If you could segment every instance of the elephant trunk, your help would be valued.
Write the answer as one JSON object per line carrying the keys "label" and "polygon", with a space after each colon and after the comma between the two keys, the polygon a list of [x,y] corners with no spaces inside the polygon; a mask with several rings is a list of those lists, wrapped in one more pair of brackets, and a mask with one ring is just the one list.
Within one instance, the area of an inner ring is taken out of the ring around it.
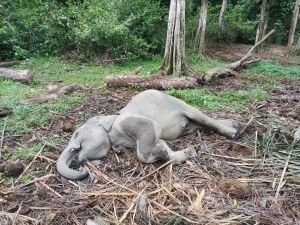
{"label": "elephant trunk", "polygon": [[75,180],[80,180],[88,176],[89,173],[87,169],[83,167],[80,167],[79,170],[75,170],[70,168],[70,165],[72,161],[76,156],[76,151],[71,151],[71,149],[67,147],[62,153],[58,159],[57,164],[57,171],[64,177],[68,179]]}

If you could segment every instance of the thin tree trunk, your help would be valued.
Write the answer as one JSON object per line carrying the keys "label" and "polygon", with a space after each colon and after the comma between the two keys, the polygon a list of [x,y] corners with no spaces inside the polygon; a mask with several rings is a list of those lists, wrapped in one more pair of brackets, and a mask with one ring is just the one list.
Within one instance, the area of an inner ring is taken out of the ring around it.
{"label": "thin tree trunk", "polygon": [[224,28],[224,18],[225,12],[227,5],[227,0],[223,0],[221,9],[219,17],[219,26],[222,31]]}
{"label": "thin tree trunk", "polygon": [[290,29],[288,38],[287,51],[287,55],[288,53],[292,48],[292,47],[294,40],[294,36],[296,28],[298,16],[299,14],[300,0],[296,0],[295,7],[294,6],[293,16]]}
{"label": "thin tree trunk", "polygon": [[263,38],[266,34],[268,29],[268,20],[269,22],[268,18],[269,17],[267,17],[264,24],[263,32],[262,36]]}
{"label": "thin tree trunk", "polygon": [[267,11],[267,2],[268,4],[267,0],[263,0],[261,8],[261,15],[259,23],[257,29],[255,43],[256,43],[261,40],[261,39],[263,36],[264,28],[266,23]]}
{"label": "thin tree trunk", "polygon": [[201,0],[201,7],[200,14],[199,23],[197,31],[195,40],[196,44],[196,48],[198,49],[198,53],[203,56],[204,55],[205,41],[205,34],[206,26],[207,12],[208,0]]}
{"label": "thin tree trunk", "polygon": [[291,51],[291,54],[296,54],[297,56],[300,52],[300,37],[299,37],[296,43],[296,44]]}
{"label": "thin tree trunk", "polygon": [[180,74],[184,73],[186,68],[185,51],[185,0],[171,0],[169,13],[168,24],[167,37],[165,50],[163,64],[161,68],[163,70],[168,74]]}

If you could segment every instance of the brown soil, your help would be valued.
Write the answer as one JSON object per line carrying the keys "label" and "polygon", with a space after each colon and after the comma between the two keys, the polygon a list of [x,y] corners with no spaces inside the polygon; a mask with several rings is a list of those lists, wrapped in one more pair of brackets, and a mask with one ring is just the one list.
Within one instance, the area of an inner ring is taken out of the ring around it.
{"label": "brown soil", "polygon": [[[279,198],[275,198],[277,187],[287,156],[284,152],[282,159],[276,157],[279,151],[269,152],[264,161],[258,160],[265,155],[259,145],[267,138],[266,133],[272,131],[276,141],[282,141],[282,151],[286,150],[283,140],[290,140],[288,133],[296,127],[298,121],[288,117],[288,112],[295,110],[299,103],[300,95],[299,91],[300,83],[295,81],[291,84],[286,83],[287,89],[269,89],[270,98],[266,101],[253,103],[245,112],[216,112],[204,110],[210,116],[225,118],[232,117],[237,121],[244,132],[237,140],[230,140],[211,131],[204,130],[167,143],[175,150],[189,147],[196,150],[197,156],[182,165],[174,165],[164,162],[159,162],[152,164],[143,164],[137,160],[134,152],[118,153],[111,151],[107,157],[99,163],[85,163],[91,172],[91,176],[83,181],[70,181],[60,176],[55,169],[56,160],[71,136],[72,132],[64,132],[66,123],[80,124],[93,115],[110,114],[121,109],[138,91],[120,90],[90,89],[86,90],[88,96],[83,103],[66,114],[53,113],[53,118],[43,127],[39,127],[26,134],[18,135],[5,135],[3,144],[4,148],[12,152],[21,146],[31,146],[37,143],[45,144],[44,148],[32,163],[27,172],[35,173],[35,178],[22,183],[10,184],[7,179],[1,181],[0,200],[1,209],[0,216],[0,224],[85,224],[87,219],[100,218],[111,224],[165,224],[173,218],[172,224],[245,224],[296,224],[299,220],[299,167],[298,163],[290,163],[284,179],[286,182],[280,190]],[[262,78],[226,78],[209,87],[211,91],[247,89],[248,80]],[[63,143],[54,145],[47,142],[54,137],[63,137]],[[143,204],[148,208],[144,212],[140,209]],[[26,168],[31,161],[23,161]],[[256,131],[258,140],[254,137]],[[177,221],[183,220],[179,223],[175,222],[177,216]],[[145,196],[146,202],[141,201]]]}
{"label": "brown soil", "polygon": [[[239,44],[229,44],[227,45],[222,45],[218,47],[208,47],[206,50],[206,54],[210,57],[219,59],[223,60],[234,61],[238,60],[244,56],[252,46],[251,45]],[[300,57],[291,56],[288,58],[284,57],[285,53],[286,47],[277,45],[266,45],[268,46],[264,46],[260,49],[254,54],[253,54],[252,58],[256,59],[260,59],[276,61],[282,64],[287,65],[289,64],[294,65],[300,65]]]}

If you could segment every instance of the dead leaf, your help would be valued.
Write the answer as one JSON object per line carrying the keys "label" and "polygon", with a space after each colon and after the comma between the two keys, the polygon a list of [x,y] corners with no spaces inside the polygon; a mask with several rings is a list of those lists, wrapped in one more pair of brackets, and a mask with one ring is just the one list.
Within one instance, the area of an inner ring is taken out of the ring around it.
{"label": "dead leaf", "polygon": [[220,182],[220,186],[219,186],[222,192],[238,197],[244,197],[250,193],[250,188],[251,188],[247,183],[243,183],[237,180],[231,179],[222,178]]}

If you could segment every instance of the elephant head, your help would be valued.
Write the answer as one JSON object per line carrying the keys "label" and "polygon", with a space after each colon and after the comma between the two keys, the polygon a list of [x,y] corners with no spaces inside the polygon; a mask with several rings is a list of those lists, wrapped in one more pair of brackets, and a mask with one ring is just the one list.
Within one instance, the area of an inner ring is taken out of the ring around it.
{"label": "elephant head", "polygon": [[84,124],[75,131],[72,136],[67,146],[61,154],[58,159],[57,164],[57,171],[63,176],[68,179],[77,180],[85,178],[89,173],[87,169],[83,167],[81,167],[77,170],[70,168],[72,161],[78,156],[78,162],[79,164],[86,160],[100,159],[107,155],[108,151],[111,149],[111,145],[110,140],[108,135],[108,131],[111,127],[116,116],[98,116],[90,119]]}

